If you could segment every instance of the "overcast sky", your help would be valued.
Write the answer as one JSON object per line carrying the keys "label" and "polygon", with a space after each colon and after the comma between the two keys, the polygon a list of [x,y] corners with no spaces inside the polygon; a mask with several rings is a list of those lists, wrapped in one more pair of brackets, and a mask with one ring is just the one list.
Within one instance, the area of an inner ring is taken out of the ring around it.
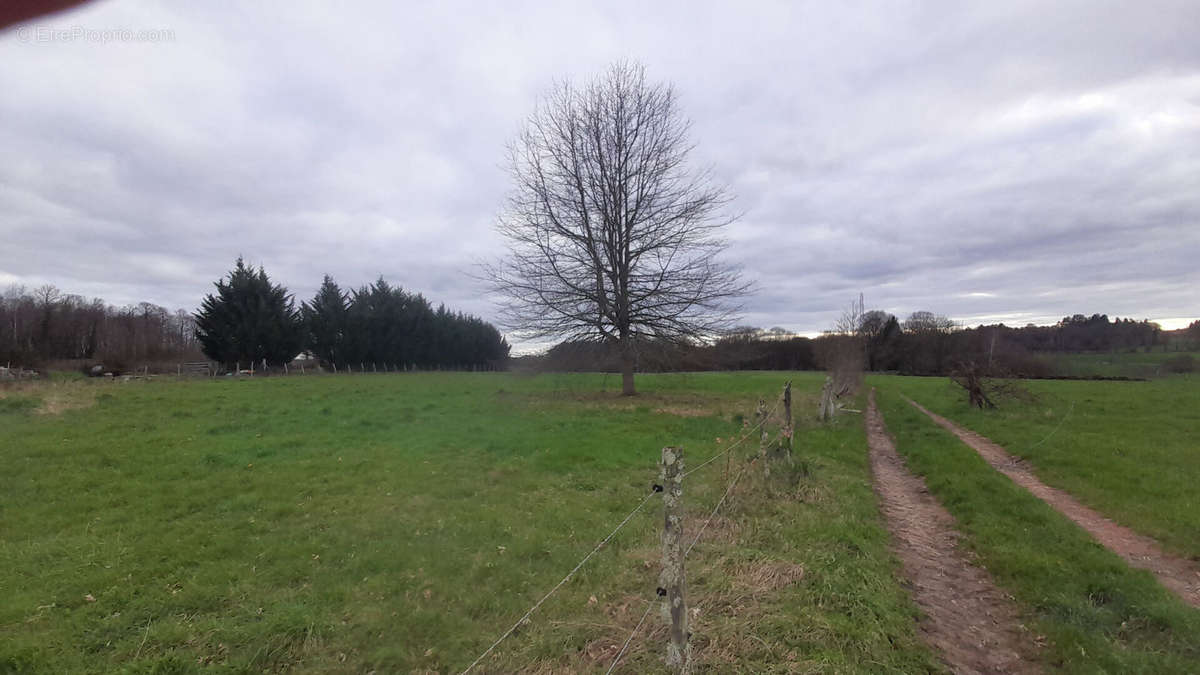
{"label": "overcast sky", "polygon": [[730,186],[743,217],[730,228],[728,257],[756,281],[760,292],[747,299],[745,323],[812,333],[828,328],[853,297],[901,316],[926,308],[964,322],[1049,323],[1067,314],[1096,312],[1158,320],[1170,328],[1200,312],[1200,2],[759,3],[747,2],[450,3],[158,2],[106,0],[0,32],[0,286],[48,284],[120,305],[142,300],[192,310],[240,254],[307,299],[327,272],[348,287],[379,277],[491,320],[497,312],[468,274],[472,263],[498,250],[493,225],[508,188],[503,152],[540,96],[556,79],[587,80],[618,58],[643,62],[652,79],[672,82],[693,125],[694,159]]}

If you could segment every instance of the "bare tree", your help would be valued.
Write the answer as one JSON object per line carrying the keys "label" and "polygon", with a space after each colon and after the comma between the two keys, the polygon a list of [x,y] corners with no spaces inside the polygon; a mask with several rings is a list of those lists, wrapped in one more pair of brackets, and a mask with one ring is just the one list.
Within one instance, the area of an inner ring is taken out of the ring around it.
{"label": "bare tree", "polygon": [[822,418],[826,419],[825,412],[826,408],[833,405],[832,400],[854,395],[860,387],[863,379],[864,361],[864,341],[861,330],[866,313],[862,293],[859,298],[848,306],[836,322],[833,330],[827,332],[819,341],[820,361],[829,374],[822,400]]}
{"label": "bare tree", "polygon": [[732,301],[749,290],[736,271],[715,258],[726,247],[718,232],[734,219],[723,212],[731,198],[706,171],[692,171],[687,162],[692,146],[687,138],[690,124],[682,118],[671,86],[647,82],[642,66],[621,62],[583,88],[563,82],[549,93],[528,120],[525,129],[510,147],[511,173],[515,186],[498,228],[507,241],[509,254],[503,261],[484,270],[493,291],[501,298],[503,323],[521,337],[603,341],[619,347],[623,394],[634,395],[634,368],[638,343],[712,338],[731,325],[737,308]]}

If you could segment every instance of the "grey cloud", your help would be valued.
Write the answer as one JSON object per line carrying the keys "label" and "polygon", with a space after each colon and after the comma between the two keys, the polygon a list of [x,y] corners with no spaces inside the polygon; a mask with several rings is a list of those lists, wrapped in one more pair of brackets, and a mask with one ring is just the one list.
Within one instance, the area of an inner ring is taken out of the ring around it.
{"label": "grey cloud", "polygon": [[43,283],[121,303],[142,300],[191,309],[241,253],[306,298],[327,271],[349,286],[381,276],[447,304],[491,318],[496,311],[469,276],[471,263],[498,251],[492,225],[508,188],[503,151],[542,91],[558,77],[587,78],[617,58],[639,58],[654,77],[674,82],[693,125],[697,163],[710,167],[738,196],[727,258],[743,266],[761,290],[746,301],[746,322],[818,333],[861,291],[870,305],[898,313],[927,308],[964,320],[1050,321],[1081,310],[1152,318],[1195,316],[1200,234],[1200,50],[1188,30],[1200,21],[1195,3],[923,4],[908,9],[816,3],[539,3],[400,5],[382,3],[350,12],[322,4],[174,5],[129,1],[100,3],[41,22],[56,25],[168,27],[176,40],[159,44],[35,44],[0,33],[0,153],[0,282]]}

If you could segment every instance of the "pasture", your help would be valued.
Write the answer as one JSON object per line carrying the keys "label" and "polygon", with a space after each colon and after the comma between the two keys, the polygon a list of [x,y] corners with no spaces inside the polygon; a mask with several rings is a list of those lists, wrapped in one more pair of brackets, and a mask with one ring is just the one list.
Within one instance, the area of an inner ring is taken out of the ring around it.
{"label": "pasture", "polygon": [[[648,494],[663,445],[680,445],[691,468],[743,435],[760,396],[771,402],[786,379],[794,381],[796,466],[775,465],[770,479],[751,466],[687,559],[688,593],[697,670],[709,672],[930,672],[945,668],[925,643],[872,489],[862,418],[849,412],[826,426],[814,419],[821,373],[639,375],[642,396],[623,399],[613,375],[409,374],[108,382],[64,380],[2,391],[0,408],[0,672],[461,672],[562,578]],[[1181,377],[1157,382],[1035,382],[1037,401],[988,413],[969,412],[942,378],[870,378],[897,448],[959,522],[965,546],[1017,601],[1023,623],[1045,666],[1075,672],[1185,672],[1200,659],[1200,614],[1090,540],[1082,531],[995,472],[953,437],[902,401],[903,393],[1030,458],[1044,479],[1181,553],[1198,554],[1196,511],[1185,487],[1196,483],[1196,380]],[[646,611],[647,625],[634,637],[616,672],[661,672],[666,626],[654,609],[662,513],[659,499],[654,499],[478,667],[478,672],[605,672]],[[685,481],[686,532],[698,532],[736,473],[759,449],[752,439]]]}
{"label": "pasture", "polygon": [[[19,672],[188,672],[210,668],[234,672],[459,672],[553,586],[648,492],[663,445],[683,445],[690,467],[735,437],[761,396],[777,396],[784,374],[643,376],[644,395],[631,400],[616,397],[617,377],[442,373],[113,383],[68,381],[25,392],[9,391],[0,404],[3,508],[0,566],[0,670]],[[820,377],[796,377],[799,470],[767,485],[753,471],[688,559],[698,663],[715,670],[921,671],[935,664],[914,629],[915,611],[896,578],[869,484],[858,418],[818,428],[811,399]],[[655,595],[662,510],[656,499],[484,663],[481,672],[601,670],[607,667]],[[685,498],[694,529],[723,493],[725,462],[716,462],[687,480]],[[660,669],[663,624],[656,616],[622,661],[621,673]]]}

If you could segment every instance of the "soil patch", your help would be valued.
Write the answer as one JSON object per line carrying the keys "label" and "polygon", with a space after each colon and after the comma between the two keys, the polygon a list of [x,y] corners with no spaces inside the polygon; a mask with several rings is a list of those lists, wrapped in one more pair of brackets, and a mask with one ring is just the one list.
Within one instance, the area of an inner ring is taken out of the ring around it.
{"label": "soil patch", "polygon": [[1012,603],[995,585],[985,570],[973,564],[957,544],[959,536],[953,518],[928,492],[923,480],[908,470],[889,436],[871,391],[866,421],[874,487],[892,537],[894,551],[901,562],[913,599],[925,614],[919,626],[924,639],[941,653],[943,659],[955,673],[1034,673],[1040,670],[1031,657],[1034,648],[1032,637],[1019,621],[1017,610]]}
{"label": "soil patch", "polygon": [[1183,558],[1166,553],[1154,539],[1139,534],[1106,518],[1098,512],[1084,505],[1066,492],[1046,485],[1037,478],[1028,463],[1008,453],[1005,449],[986,438],[928,410],[909,398],[909,403],[956,436],[979,454],[990,465],[1073,521],[1092,535],[1098,542],[1124,559],[1132,566],[1152,572],[1163,585],[1194,607],[1200,607],[1200,568]]}

